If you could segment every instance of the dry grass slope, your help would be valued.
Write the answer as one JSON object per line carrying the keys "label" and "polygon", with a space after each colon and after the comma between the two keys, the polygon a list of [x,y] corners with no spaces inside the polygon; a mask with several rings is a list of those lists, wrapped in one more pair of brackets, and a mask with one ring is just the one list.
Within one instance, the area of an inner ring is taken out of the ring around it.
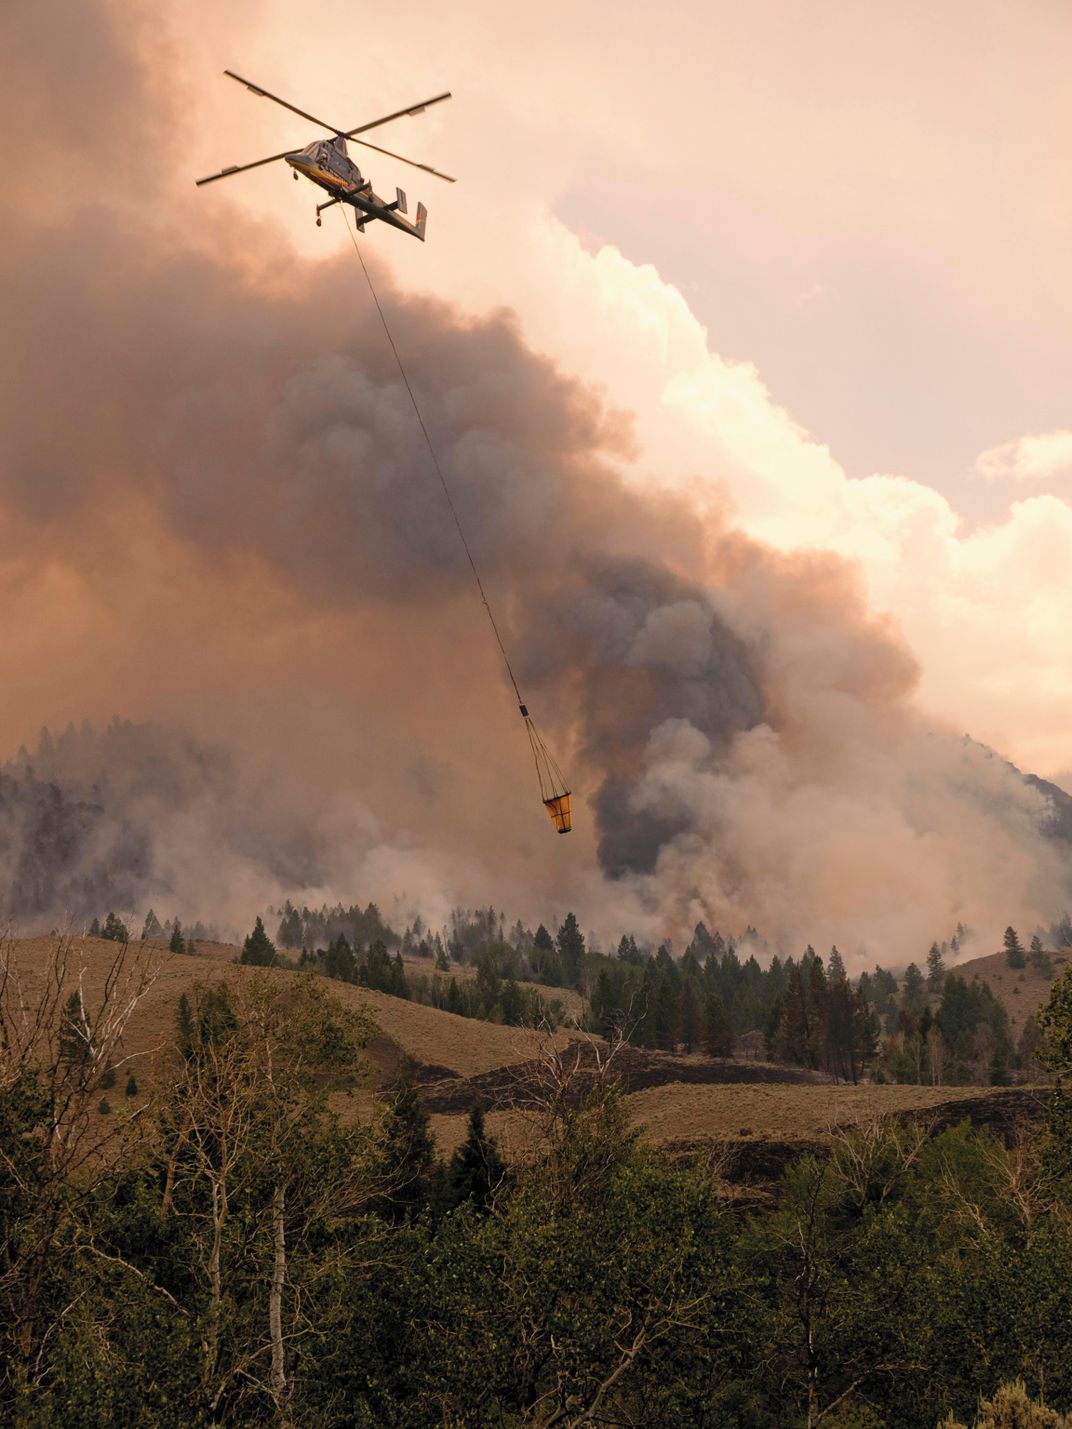
{"label": "dry grass slope", "polygon": [[782,1140],[818,1140],[828,1136],[835,1127],[866,1123],[891,1114],[935,1107],[955,1096],[959,1101],[990,1094],[987,1088],[950,1088],[889,1085],[791,1085],[763,1084],[687,1085],[671,1083],[641,1091],[628,1098],[628,1105],[647,1137],[656,1142],[733,1139],[745,1136],[767,1137]]}
{"label": "dry grass slope", "polygon": [[[324,986],[345,1005],[370,1008],[385,1037],[370,1049],[373,1061],[391,1071],[401,1059],[390,1043],[408,1057],[466,1078],[529,1059],[536,1048],[536,1035],[530,1031],[476,1021],[325,978]],[[142,1001],[126,1033],[125,1051],[153,1056],[168,1043],[174,1032],[179,999],[196,984],[251,976],[261,971],[236,964],[239,949],[229,944],[204,943],[195,956],[170,954],[162,945],[131,944],[131,955],[148,957],[159,963],[155,982]],[[79,941],[77,950],[85,971],[85,992],[90,1001],[100,997],[107,971],[119,948],[114,942],[89,938]],[[14,952],[28,996],[32,998],[54,941],[46,938],[16,940]],[[285,978],[299,975],[289,971],[267,970],[267,976]]]}
{"label": "dry grass slope", "polygon": [[[986,983],[1009,1016],[1014,1039],[1018,1036],[1027,1018],[1047,1000],[1053,983],[1072,962],[1072,954],[1067,949],[1049,953],[1053,969],[1052,975],[1046,976],[1033,966],[1030,960],[1025,968],[1018,970],[1010,968],[1004,951],[969,960],[950,967],[950,971],[970,982],[975,979]],[[933,999],[935,1007],[939,999]]]}
{"label": "dry grass slope", "polygon": [[[739,1141],[743,1138],[785,1142],[822,1140],[834,1127],[991,1096],[989,1088],[940,1088],[901,1086],[834,1086],[797,1071],[745,1062],[719,1064],[704,1058],[635,1052],[624,1085],[636,1087],[626,1101],[646,1136],[659,1143]],[[431,1119],[442,1152],[449,1153],[465,1134],[468,1079],[474,1097],[487,1091],[489,1075],[527,1063],[547,1040],[545,1034],[472,1020],[361,988],[324,979],[324,987],[343,1004],[370,1009],[382,1033],[368,1049],[380,1084],[391,1079],[407,1057],[426,1069],[420,1076],[434,1105],[438,1090],[452,1090],[454,1105]],[[152,1064],[173,1037],[179,998],[198,984],[257,976],[261,971],[236,964],[236,946],[205,943],[194,956],[169,954],[164,946],[131,944],[131,956],[151,958],[158,966],[156,979],[140,1004],[125,1034],[124,1051],[146,1059],[136,1067],[139,1081],[145,1087]],[[75,948],[89,1002],[99,997],[118,945],[86,938]],[[38,993],[53,939],[18,939],[12,948],[28,1001]],[[491,1110],[488,1127],[513,1152],[527,1141],[529,1122],[517,1110]],[[1024,1006],[1038,1006],[1050,984],[1039,978],[1021,983]],[[339,1102],[344,1115],[365,1114],[373,1102],[370,1091]],[[562,1029],[550,1039],[560,1047],[577,1037],[577,1033]],[[289,978],[301,975],[287,970],[266,970],[270,978]],[[1005,967],[1004,984],[1011,989],[1016,974]],[[1004,964],[1004,955],[976,962]],[[770,1080],[775,1075],[798,1080]]]}

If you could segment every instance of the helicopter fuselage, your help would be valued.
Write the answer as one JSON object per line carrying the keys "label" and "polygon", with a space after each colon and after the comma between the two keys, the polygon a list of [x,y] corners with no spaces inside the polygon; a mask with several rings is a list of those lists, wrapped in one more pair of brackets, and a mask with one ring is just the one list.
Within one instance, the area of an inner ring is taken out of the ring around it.
{"label": "helicopter fuselage", "polygon": [[359,227],[369,220],[378,219],[423,240],[423,205],[418,209],[418,223],[414,225],[400,215],[405,212],[405,195],[399,190],[395,202],[388,202],[374,193],[370,181],[366,180],[345,149],[345,139],[315,141],[301,150],[286,154],[285,160],[297,176],[301,175],[328,192],[335,202],[346,202],[357,210]]}

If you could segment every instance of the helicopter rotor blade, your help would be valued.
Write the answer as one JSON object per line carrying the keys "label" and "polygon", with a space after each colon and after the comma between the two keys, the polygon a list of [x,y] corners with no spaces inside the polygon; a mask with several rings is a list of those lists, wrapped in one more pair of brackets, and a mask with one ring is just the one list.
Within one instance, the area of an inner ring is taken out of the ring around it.
{"label": "helicopter rotor blade", "polygon": [[387,115],[345,132],[345,137],[350,138],[387,123],[401,117],[417,115],[432,105],[451,98],[452,94],[448,91],[416,104]]}
{"label": "helicopter rotor blade", "polygon": [[247,88],[251,92],[260,97],[266,97],[299,116],[329,131],[337,136],[342,135],[342,131],[320,119],[309,114],[261,87],[229,70],[225,69],[224,74]]}
{"label": "helicopter rotor blade", "polygon": [[411,160],[363,140],[354,138],[353,142],[368,148],[432,175],[451,183],[456,183],[456,178],[445,174],[426,164]]}
{"label": "helicopter rotor blade", "polygon": [[293,148],[253,162],[238,166],[229,166],[214,174],[196,181],[194,185],[199,186],[277,161],[297,151]]}

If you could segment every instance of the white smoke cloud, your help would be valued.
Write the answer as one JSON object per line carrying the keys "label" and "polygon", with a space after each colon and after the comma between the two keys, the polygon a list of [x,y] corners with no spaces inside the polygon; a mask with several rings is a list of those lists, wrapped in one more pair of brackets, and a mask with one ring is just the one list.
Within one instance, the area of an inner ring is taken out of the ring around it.
{"label": "white smoke cloud", "polygon": [[976,461],[976,471],[989,481],[1008,480],[1016,482],[1042,481],[1072,475],[1072,431],[1062,429],[1039,435],[1027,436],[988,449],[980,454]]}

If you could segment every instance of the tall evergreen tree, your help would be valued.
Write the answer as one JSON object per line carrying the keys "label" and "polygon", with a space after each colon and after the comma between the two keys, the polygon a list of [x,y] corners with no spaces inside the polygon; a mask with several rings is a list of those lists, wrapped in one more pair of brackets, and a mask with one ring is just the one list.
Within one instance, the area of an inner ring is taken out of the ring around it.
{"label": "tall evergreen tree", "polygon": [[354,952],[344,933],[340,932],[337,938],[330,942],[323,956],[322,964],[324,973],[329,977],[351,983],[357,980],[358,965]]}
{"label": "tall evergreen tree", "polygon": [[828,984],[822,960],[818,955],[813,955],[808,964],[805,990],[805,1001],[808,1051],[807,1064],[816,1068],[822,1065],[825,1058],[825,1040],[828,1011]]}
{"label": "tall evergreen tree", "polygon": [[265,932],[262,920],[258,915],[253,931],[244,941],[239,960],[242,964],[258,966],[269,966],[275,963],[277,956],[276,948]]}
{"label": "tall evergreen tree", "polygon": [[639,948],[634,937],[625,933],[620,939],[617,950],[617,960],[639,967],[644,963],[645,959],[644,955]]}
{"label": "tall evergreen tree", "polygon": [[723,1002],[717,992],[711,990],[706,993],[703,1008],[703,1023],[702,1032],[704,1049],[709,1056],[722,1058],[733,1056],[734,1040],[733,1030]]}
{"label": "tall evergreen tree", "polygon": [[1026,966],[1026,959],[1021,942],[1014,928],[1010,926],[1005,930],[1004,939],[1004,947],[1008,964],[1011,968],[1020,969]]}
{"label": "tall evergreen tree", "polygon": [[163,933],[163,929],[154,910],[150,908],[145,918],[141,935],[141,941],[160,938]]}
{"label": "tall evergreen tree", "polygon": [[503,986],[500,1002],[503,1024],[510,1026],[520,1026],[524,1018],[525,1006],[524,994],[515,979],[511,977],[506,980]]}
{"label": "tall evergreen tree", "polygon": [[126,944],[130,939],[129,930],[120,918],[113,912],[109,911],[106,917],[104,925],[101,931],[101,936],[105,939]]}
{"label": "tall evergreen tree", "polygon": [[924,1004],[925,982],[923,974],[917,965],[912,961],[905,970],[903,1000],[905,1005],[915,1017],[920,1013]]}
{"label": "tall evergreen tree", "polygon": [[828,961],[829,972],[823,1016],[822,1046],[827,1070],[842,1080],[857,1081],[856,1015],[854,993],[848,981],[843,959],[835,946]]}
{"label": "tall evergreen tree", "polygon": [[603,1037],[609,1039],[614,1036],[619,1027],[620,1015],[618,1001],[609,971],[604,967],[599,973],[591,995],[588,1016],[588,1023],[590,1030]]}
{"label": "tall evergreen tree", "polygon": [[945,965],[941,950],[936,942],[932,942],[927,957],[927,975],[926,980],[928,992],[940,993],[945,973]]}
{"label": "tall evergreen tree", "polygon": [[427,1111],[420,1100],[416,1087],[410,1077],[405,1077],[394,1090],[383,1126],[383,1138],[380,1150],[379,1169],[386,1189],[376,1204],[376,1209],[389,1220],[411,1219],[427,1204],[431,1195],[435,1162],[435,1147]]}
{"label": "tall evergreen tree", "polygon": [[585,941],[574,914],[568,912],[558,932],[557,939],[557,948],[566,985],[579,988],[581,984],[581,979],[585,949]]}
{"label": "tall evergreen tree", "polygon": [[672,977],[664,970],[659,970],[655,977],[655,995],[652,1028],[654,1044],[658,1049],[672,1052],[676,1051],[678,1023],[678,1000]]}
{"label": "tall evergreen tree", "polygon": [[562,963],[555,946],[555,942],[545,925],[540,923],[533,937],[531,960],[536,980],[550,986],[560,986],[563,981]]}
{"label": "tall evergreen tree", "polygon": [[504,1183],[506,1175],[506,1164],[500,1153],[495,1139],[487,1135],[483,1110],[479,1104],[475,1104],[469,1114],[466,1139],[453,1154],[446,1171],[444,1197],[448,1210],[470,1201],[482,1210],[488,1209],[496,1192]]}
{"label": "tall evergreen tree", "polygon": [[803,980],[800,966],[794,963],[790,968],[775,1048],[776,1053],[782,1060],[799,1065],[807,1065],[810,1055],[809,1025]]}
{"label": "tall evergreen tree", "polygon": [[700,1041],[701,1031],[700,1009],[695,980],[686,976],[683,982],[680,1003],[678,1022],[682,1046],[686,1055],[691,1054]]}
{"label": "tall evergreen tree", "polygon": [[1029,949],[1029,958],[1033,968],[1044,977],[1052,977],[1053,965],[1049,953],[1045,950],[1041,939],[1037,933],[1032,937]]}

